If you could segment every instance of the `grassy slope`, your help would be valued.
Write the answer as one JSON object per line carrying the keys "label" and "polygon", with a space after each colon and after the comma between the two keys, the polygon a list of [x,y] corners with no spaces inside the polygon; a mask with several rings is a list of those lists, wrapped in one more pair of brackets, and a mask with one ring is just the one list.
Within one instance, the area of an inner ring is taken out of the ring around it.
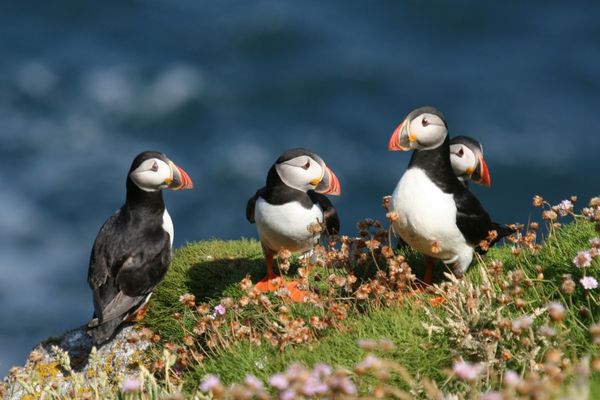
{"label": "grassy slope", "polygon": [[[434,338],[430,341],[421,325],[425,314],[409,304],[359,315],[350,315],[346,331],[329,330],[323,339],[315,343],[301,345],[280,351],[267,344],[258,346],[242,342],[209,358],[188,376],[189,383],[195,385],[205,373],[219,374],[226,383],[241,381],[246,374],[252,373],[263,379],[282,370],[293,361],[299,361],[310,366],[318,362],[324,362],[338,366],[352,367],[365,354],[355,345],[358,338],[389,338],[398,345],[391,357],[398,360],[414,374],[429,377],[440,383],[444,380],[441,369],[450,366],[453,354],[448,343],[441,338]],[[167,340],[178,342],[182,335],[181,329],[172,317],[174,312],[183,312],[183,306],[177,301],[180,295],[187,292],[195,294],[198,301],[218,301],[220,297],[235,295],[238,289],[236,285],[247,273],[256,281],[264,276],[264,264],[259,243],[254,240],[243,239],[234,241],[214,240],[189,244],[178,250],[165,280],[156,291],[152,301],[152,307],[144,323]],[[544,297],[561,298],[559,288],[562,274],[570,272],[577,281],[581,272],[573,268],[571,260],[578,250],[587,248],[589,238],[594,236],[593,224],[573,223],[565,226],[552,238],[548,240],[541,253],[535,256],[525,256],[513,257],[508,246],[493,249],[484,260],[495,259],[503,260],[506,270],[521,268],[530,276],[534,276],[534,265],[543,265],[545,278],[554,282],[544,286]],[[573,316],[567,321],[575,352],[582,354],[590,350],[587,326],[573,322],[577,319]],[[560,299],[565,302],[581,300],[584,292],[578,287],[573,299]],[[407,254],[409,261],[418,272],[420,262],[411,254]],[[600,395],[600,382],[594,378],[593,393]],[[466,278],[477,281],[477,267]]]}

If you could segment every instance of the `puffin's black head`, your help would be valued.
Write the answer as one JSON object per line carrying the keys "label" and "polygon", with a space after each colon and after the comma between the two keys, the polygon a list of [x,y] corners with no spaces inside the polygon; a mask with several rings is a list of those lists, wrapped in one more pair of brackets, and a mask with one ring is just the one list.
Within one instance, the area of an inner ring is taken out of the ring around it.
{"label": "puffin's black head", "polygon": [[413,110],[394,131],[389,141],[388,150],[393,151],[426,150],[432,149],[442,145],[448,134],[448,128],[444,117],[441,112],[433,107],[426,106]]}
{"label": "puffin's black head", "polygon": [[182,169],[173,163],[165,154],[154,151],[146,151],[141,153],[134,159],[129,171],[128,175],[131,180],[137,187],[146,192],[154,192],[164,189],[177,190],[193,188],[193,182],[187,173]]}
{"label": "puffin's black head", "polygon": [[326,165],[324,161],[317,154],[306,149],[298,148],[294,148],[286,151],[278,158],[273,166],[268,178],[267,187],[269,184],[269,179],[272,179],[273,170],[284,184],[289,187],[305,192],[312,190],[325,194],[337,195],[341,194],[341,186],[337,177]]}
{"label": "puffin's black head", "polygon": [[451,139],[450,144],[450,158],[453,170],[457,177],[464,180],[472,179],[476,183],[489,187],[491,183],[489,172],[483,156],[483,149],[481,144],[474,139],[467,136],[458,136]]}

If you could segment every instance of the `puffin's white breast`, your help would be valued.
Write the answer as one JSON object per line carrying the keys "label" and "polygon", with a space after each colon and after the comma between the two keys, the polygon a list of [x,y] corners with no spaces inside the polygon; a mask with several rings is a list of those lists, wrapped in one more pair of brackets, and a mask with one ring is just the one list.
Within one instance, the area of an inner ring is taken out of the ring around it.
{"label": "puffin's white breast", "polygon": [[170,238],[170,246],[172,249],[174,237],[174,228],[172,220],[166,208],[165,209],[163,215],[163,222],[162,226],[165,231],[169,234]]}
{"label": "puffin's white breast", "polygon": [[[448,263],[452,263],[472,253],[472,249],[466,242],[456,223],[457,208],[452,194],[444,193],[435,183],[431,181],[424,171],[418,168],[411,168],[405,172],[398,184],[392,196],[392,209],[397,213],[399,218],[393,224],[394,231],[406,242],[412,247],[421,252],[442,260]],[[434,242],[441,248],[440,252],[431,251]]]}
{"label": "puffin's white breast", "polygon": [[295,201],[279,205],[273,205],[259,197],[255,205],[255,219],[260,239],[268,248],[274,251],[278,251],[284,248],[294,252],[298,251],[302,252],[310,250],[318,241],[320,234],[314,234],[308,231],[308,227],[311,223],[323,221],[323,213],[321,209],[318,205],[313,205],[312,209],[306,209],[299,203]]}

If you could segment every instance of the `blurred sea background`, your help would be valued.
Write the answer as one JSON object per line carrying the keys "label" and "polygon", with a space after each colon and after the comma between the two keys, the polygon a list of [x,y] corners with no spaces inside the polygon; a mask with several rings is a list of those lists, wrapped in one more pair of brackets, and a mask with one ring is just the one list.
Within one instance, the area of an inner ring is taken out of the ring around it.
{"label": "blurred sea background", "polygon": [[285,148],[304,146],[317,151],[340,178],[344,195],[333,199],[341,215],[343,233],[354,234],[356,221],[368,217],[385,220],[380,198],[392,192],[411,155],[387,152],[389,135],[410,110],[422,105],[434,105],[446,115],[451,135],[468,134],[482,141],[492,178],[492,188],[472,188],[496,221],[525,223],[540,213],[531,206],[532,195],[539,194],[555,203],[573,194],[580,197],[578,209],[600,190],[600,2],[579,2],[373,1],[338,0],[324,1],[221,1],[163,0],[86,2],[88,1],[4,1],[0,6],[0,166],[0,303],[0,377],[13,365],[23,363],[30,349],[41,340],[87,322],[92,313],[91,293],[86,281],[90,249],[101,224],[124,202],[126,173],[135,154],[148,149],[162,150],[193,177],[196,190],[164,195],[176,228],[175,245],[210,238],[256,237],[255,227],[245,221],[245,202],[264,182],[269,167]]}

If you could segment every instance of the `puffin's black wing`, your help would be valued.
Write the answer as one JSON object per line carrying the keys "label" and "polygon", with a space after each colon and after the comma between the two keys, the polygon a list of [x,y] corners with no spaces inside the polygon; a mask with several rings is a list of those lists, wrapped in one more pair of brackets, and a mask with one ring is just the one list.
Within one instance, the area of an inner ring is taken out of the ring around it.
{"label": "puffin's black wing", "polygon": [[488,214],[483,208],[480,202],[472,193],[465,189],[454,193],[454,198],[457,209],[456,223],[459,229],[469,244],[476,246],[480,243],[480,241],[487,238],[489,231],[493,229],[491,220]]}
{"label": "puffin's black wing", "polygon": [[159,226],[155,234],[148,236],[148,232],[138,229],[130,229],[121,209],[105,223],[97,237],[92,252],[88,274],[88,282],[93,291],[95,317],[88,323],[95,344],[100,344],[109,339],[123,320],[137,311],[145,302],[148,296],[165,275],[171,258],[169,235]]}
{"label": "puffin's black wing", "polygon": [[254,196],[249,199],[246,208],[246,216],[247,220],[251,223],[255,223],[255,219],[254,215],[255,211],[255,205],[257,200],[259,196],[264,197],[264,194],[266,190],[265,186],[256,192]]}
{"label": "puffin's black wing", "polygon": [[311,190],[308,193],[311,198],[313,202],[319,205],[323,211],[325,224],[326,224],[327,233],[331,235],[338,234],[340,229],[340,222],[339,217],[335,208],[331,202],[328,197],[320,193],[315,192]]}

